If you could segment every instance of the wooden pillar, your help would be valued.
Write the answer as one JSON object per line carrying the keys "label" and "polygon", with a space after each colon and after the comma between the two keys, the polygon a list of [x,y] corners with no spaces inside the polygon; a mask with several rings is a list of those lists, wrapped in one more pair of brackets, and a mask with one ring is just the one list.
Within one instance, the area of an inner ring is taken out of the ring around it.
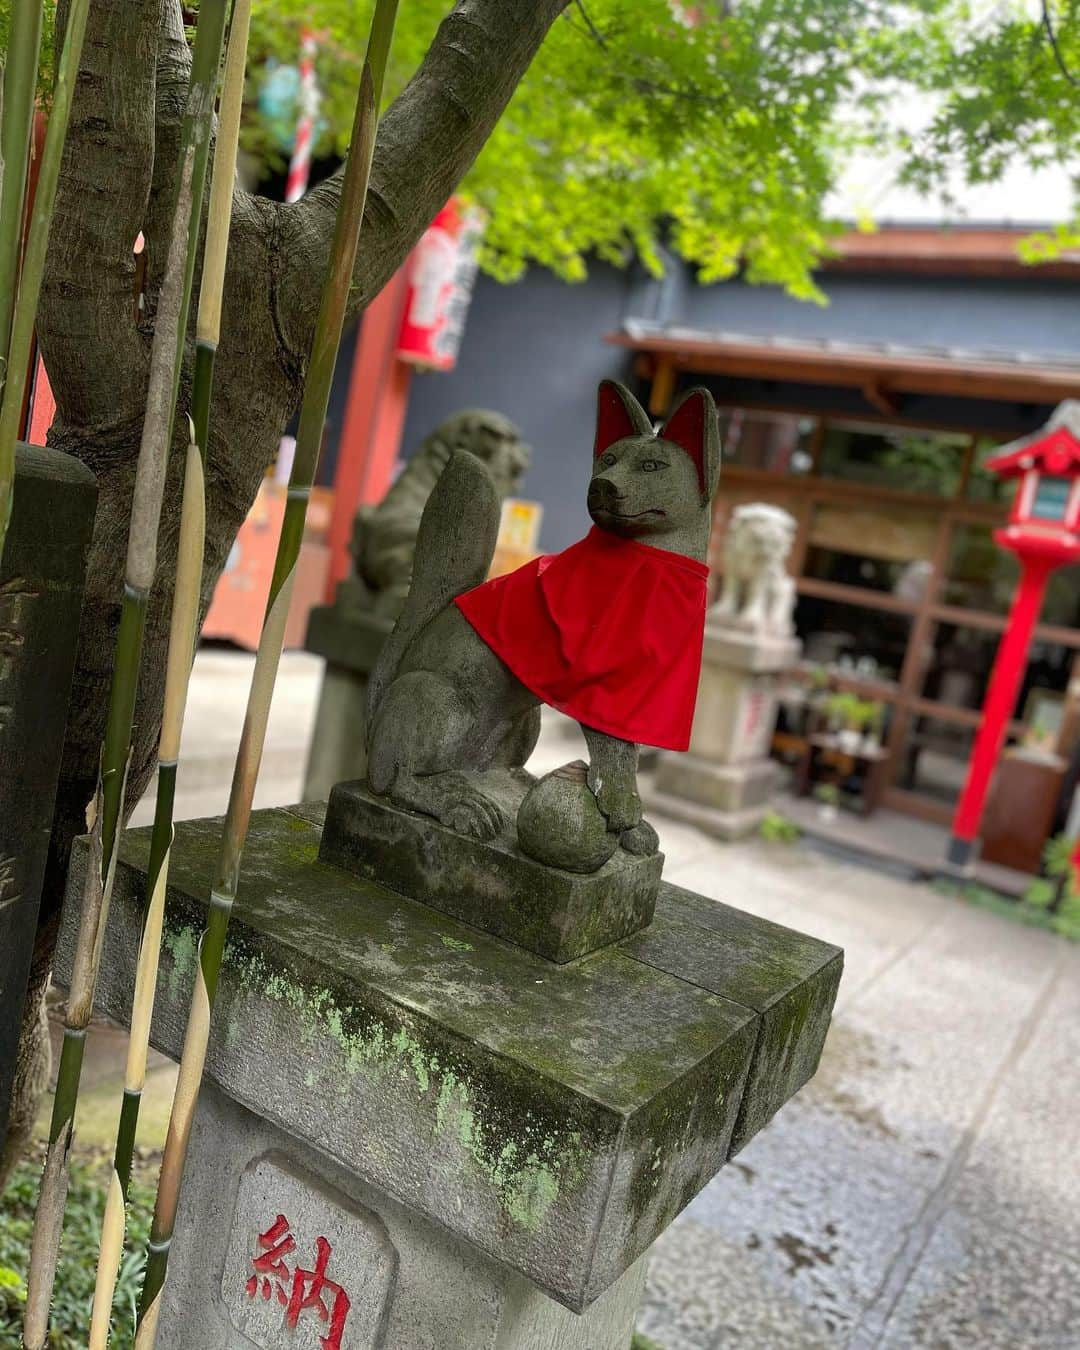
{"label": "wooden pillar", "polygon": [[365,311],[353,361],[334,482],[334,498],[328,540],[331,555],[327,581],[327,602],[332,601],[335,587],[350,571],[349,545],[355,514],[359,506],[380,501],[389,487],[401,444],[412,366],[396,358],[395,350],[407,288],[406,267],[399,269]]}

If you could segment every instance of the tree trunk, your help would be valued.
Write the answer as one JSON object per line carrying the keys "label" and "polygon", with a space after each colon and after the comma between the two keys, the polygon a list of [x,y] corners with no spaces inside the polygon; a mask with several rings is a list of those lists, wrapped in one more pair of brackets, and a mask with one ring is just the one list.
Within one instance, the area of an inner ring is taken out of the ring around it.
{"label": "tree trunk", "polygon": [[[167,234],[189,55],[178,0],[93,0],[59,185],[38,322],[40,344],[58,406],[48,442],[82,459],[98,476],[99,494],[75,676],[35,957],[38,976],[49,969],[72,840],[85,830],[85,814],[96,780],[119,617],[123,567],[157,293]],[[339,172],[297,204],[287,205],[236,192],[208,446],[206,562],[202,590],[202,615],[288,420],[299,405],[341,180]],[[385,116],[378,139],[350,310],[357,315],[397,268],[479,152],[549,28],[569,0],[460,0],[443,22],[419,71]],[[190,371],[186,366],[161,523],[157,576],[149,608],[127,800],[136,803],[152,775],[160,717],[179,520]],[[28,1002],[21,1062],[33,1067],[16,1110],[34,1116],[25,1094],[40,1091],[40,1003],[45,983],[40,977]],[[141,229],[147,246],[146,306],[140,316],[135,309],[133,243]]]}

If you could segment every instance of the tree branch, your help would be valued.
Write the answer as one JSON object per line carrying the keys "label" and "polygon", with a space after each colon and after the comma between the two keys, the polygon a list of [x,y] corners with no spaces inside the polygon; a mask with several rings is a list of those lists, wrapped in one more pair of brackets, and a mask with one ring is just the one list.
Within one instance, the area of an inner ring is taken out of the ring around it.
{"label": "tree branch", "polygon": [[1049,7],[1049,0],[1042,0],[1041,9],[1041,21],[1054,58],[1060,72],[1069,84],[1075,87],[1080,87],[1080,79],[1072,73],[1063,55],[1055,30]]}
{"label": "tree branch", "polygon": [[[133,304],[134,242],[143,220],[154,157],[154,61],[159,0],[98,0],[91,6],[59,180],[37,326],[45,361],[56,393],[61,420],[81,427],[107,429],[138,415],[146,354],[135,324]],[[57,45],[67,5],[57,15]]]}
{"label": "tree branch", "polygon": [[[349,314],[360,312],[391,276],[473,163],[551,26],[570,0],[460,0],[444,20],[421,66],[381,121]],[[279,208],[286,260],[277,300],[281,332],[295,360],[306,354],[317,311],[319,288],[310,281],[325,271],[342,174],[340,170],[296,204]]]}
{"label": "tree branch", "polygon": [[147,248],[146,292],[149,312],[153,313],[162,278],[171,228],[175,178],[179,158],[182,126],[191,68],[191,51],[186,37],[180,0],[160,0],[161,16],[157,39],[156,72],[156,144],[148,205],[143,229]]}

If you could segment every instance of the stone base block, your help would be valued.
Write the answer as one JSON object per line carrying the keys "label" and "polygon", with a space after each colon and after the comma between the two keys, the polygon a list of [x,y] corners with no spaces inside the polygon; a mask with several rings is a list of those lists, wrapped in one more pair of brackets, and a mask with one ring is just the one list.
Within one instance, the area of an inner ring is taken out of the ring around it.
{"label": "stone base block", "polygon": [[[500,1266],[472,1246],[400,1205],[318,1151],[234,1103],[210,1082],[203,1087],[194,1127],[157,1344],[163,1350],[320,1350],[338,1317],[342,1350],[583,1350],[628,1350],[644,1283],[646,1258],[639,1259],[580,1315],[547,1298],[526,1278]],[[317,1291],[313,1277],[324,1257],[322,1285]],[[327,1314],[320,1317],[316,1296]]]}
{"label": "stone base block", "polygon": [[[213,1019],[198,1135],[184,1184],[184,1234],[169,1266],[176,1350],[223,1350],[270,1315],[247,1320],[249,1296],[287,1311],[298,1264],[301,1302],[313,1295],[319,1269],[327,1317],[338,1285],[357,1306],[393,1286],[357,1325],[383,1327],[372,1339],[342,1340],[343,1347],[625,1350],[635,1266],[680,1210],[815,1071],[843,963],[838,949],[710,900],[662,884],[651,926],[582,960],[555,964],[317,859],[321,805],[253,813]],[[171,861],[152,1039],[175,1059],[183,1041],[222,822],[179,821]],[[125,834],[101,957],[97,1007],[120,1020],[128,1016],[146,896],[150,830]],[[87,850],[75,848],[55,968],[61,985],[70,975]],[[282,1305],[270,1258],[278,1216],[296,1229]],[[306,1310],[273,1350],[318,1350]],[[615,1310],[576,1322],[546,1307],[542,1294],[581,1314],[615,1290]],[[419,1329],[394,1331],[398,1299],[402,1317]],[[321,1267],[319,1237],[332,1247]]]}
{"label": "stone base block", "polygon": [[780,786],[784,772],[775,761],[766,759],[737,764],[717,764],[690,754],[665,753],[661,756],[655,775],[655,789],[666,797],[680,797],[702,806],[709,807],[728,814],[736,814],[758,807],[763,807]]}
{"label": "stone base block", "polygon": [[766,804],[728,811],[706,806],[683,797],[663,793],[646,787],[641,794],[649,812],[687,823],[723,841],[728,842],[749,836],[757,832],[769,808]]}
{"label": "stone base block", "polygon": [[772,634],[762,634],[735,626],[711,614],[706,624],[702,663],[750,673],[780,672],[789,669],[798,661],[801,651],[801,642],[794,637]]}
{"label": "stone base block", "polygon": [[376,882],[559,964],[583,956],[635,933],[652,921],[664,856],[636,857],[621,849],[597,872],[581,875],[541,864],[523,854],[509,836],[484,843],[453,831],[429,817],[400,809],[371,794],[361,782],[339,783],[330,795],[319,859]]}

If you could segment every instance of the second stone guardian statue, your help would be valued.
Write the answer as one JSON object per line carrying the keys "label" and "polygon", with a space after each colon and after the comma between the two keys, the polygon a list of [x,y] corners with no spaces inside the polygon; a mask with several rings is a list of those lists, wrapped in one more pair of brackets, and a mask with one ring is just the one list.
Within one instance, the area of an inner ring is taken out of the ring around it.
{"label": "second stone guardian statue", "polygon": [[[636,780],[639,742],[681,751],[688,745],[699,675],[708,571],[705,561],[721,453],[715,408],[707,390],[691,389],[656,434],[634,396],[612,380],[600,384],[592,473],[586,501],[595,526],[580,543],[487,583],[499,522],[498,496],[486,468],[471,456],[455,453],[430,497],[419,529],[410,594],[373,674],[369,692],[369,786],[373,792],[478,840],[505,838],[515,824],[519,848],[539,862],[586,874],[602,867],[620,847],[638,856],[657,852],[657,834],[643,818]],[[580,721],[591,763],[568,765],[538,782],[523,769],[540,733],[540,705],[545,702]]]}

